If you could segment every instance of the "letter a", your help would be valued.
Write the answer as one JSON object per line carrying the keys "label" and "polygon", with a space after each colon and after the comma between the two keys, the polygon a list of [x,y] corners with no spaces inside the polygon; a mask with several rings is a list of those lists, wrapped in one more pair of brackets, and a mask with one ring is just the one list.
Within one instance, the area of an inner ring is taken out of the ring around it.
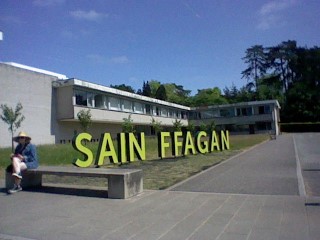
{"label": "letter a", "polygon": [[106,133],[101,135],[101,139],[99,144],[98,151],[97,150],[98,155],[96,157],[95,164],[101,166],[99,165],[103,165],[105,156],[106,157],[109,157],[112,163],[118,163],[118,159],[114,146],[110,133]]}
{"label": "letter a", "polygon": [[211,152],[213,152],[216,147],[216,150],[220,151],[220,147],[217,135],[215,131],[212,131],[211,140]]}

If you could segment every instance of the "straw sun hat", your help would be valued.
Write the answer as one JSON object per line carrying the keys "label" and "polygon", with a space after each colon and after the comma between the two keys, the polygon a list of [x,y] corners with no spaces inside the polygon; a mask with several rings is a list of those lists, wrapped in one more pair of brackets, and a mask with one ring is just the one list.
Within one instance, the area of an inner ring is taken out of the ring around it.
{"label": "straw sun hat", "polygon": [[30,141],[31,139],[31,137],[26,134],[26,133],[22,131],[23,132],[20,132],[17,136],[13,137],[13,141],[18,142],[20,137],[25,137],[26,139],[26,140]]}

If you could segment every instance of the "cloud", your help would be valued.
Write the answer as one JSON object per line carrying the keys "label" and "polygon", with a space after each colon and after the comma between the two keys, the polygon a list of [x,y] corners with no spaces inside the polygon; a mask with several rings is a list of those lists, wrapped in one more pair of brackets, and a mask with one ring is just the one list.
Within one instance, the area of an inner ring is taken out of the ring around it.
{"label": "cloud", "polygon": [[34,0],[33,3],[33,5],[40,7],[47,7],[57,5],[64,4],[65,0]]}
{"label": "cloud", "polygon": [[267,30],[274,27],[281,27],[285,25],[286,24],[284,15],[286,10],[295,5],[296,1],[297,0],[282,0],[278,1],[271,1],[265,4],[259,9],[258,14],[258,23],[257,28],[261,30]]}
{"label": "cloud", "polygon": [[72,17],[78,20],[96,21],[99,21],[104,18],[108,17],[108,14],[99,13],[94,10],[87,11],[77,10],[75,11],[71,11],[70,13],[71,17]]}
{"label": "cloud", "polygon": [[126,57],[128,56],[117,56],[119,57],[114,57],[110,59],[110,62],[114,64],[124,64],[129,62],[128,58]]}
{"label": "cloud", "polygon": [[191,5],[186,2],[183,2],[184,5],[195,17],[200,18],[202,17],[195,11],[195,9],[190,6]]}
{"label": "cloud", "polygon": [[90,30],[82,29],[81,30],[77,29],[72,29],[74,30],[62,30],[61,32],[61,36],[65,38],[65,39],[69,39],[73,40],[74,39],[78,39],[84,37],[90,36],[91,34]]}
{"label": "cloud", "polygon": [[257,28],[261,30],[267,30],[273,27],[278,26],[278,27],[281,26],[285,25],[285,22],[280,18],[282,17],[272,14],[265,16],[262,18],[260,20],[258,24]]}
{"label": "cloud", "polygon": [[107,59],[104,57],[98,54],[91,54],[87,55],[87,58],[91,61],[98,64],[102,64],[107,62]]}
{"label": "cloud", "polygon": [[62,37],[69,39],[75,39],[76,37],[72,31],[67,30],[63,30],[61,33]]}
{"label": "cloud", "polygon": [[109,58],[105,57],[99,54],[89,54],[88,56],[87,54],[87,58],[93,62],[97,64],[124,64],[129,63],[129,61],[128,57],[123,55],[124,56],[120,56]]}

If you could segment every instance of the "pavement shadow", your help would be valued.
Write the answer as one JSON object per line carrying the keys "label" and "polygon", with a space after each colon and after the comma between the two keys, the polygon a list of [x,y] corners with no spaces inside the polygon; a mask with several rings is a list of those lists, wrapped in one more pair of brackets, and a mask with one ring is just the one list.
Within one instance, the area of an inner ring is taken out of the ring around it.
{"label": "pavement shadow", "polygon": [[54,186],[43,186],[41,187],[24,189],[24,191],[35,192],[46,193],[55,194],[59,194],[77,196],[89,197],[98,198],[108,198],[108,192],[107,190],[87,189],[78,188],[74,187]]}

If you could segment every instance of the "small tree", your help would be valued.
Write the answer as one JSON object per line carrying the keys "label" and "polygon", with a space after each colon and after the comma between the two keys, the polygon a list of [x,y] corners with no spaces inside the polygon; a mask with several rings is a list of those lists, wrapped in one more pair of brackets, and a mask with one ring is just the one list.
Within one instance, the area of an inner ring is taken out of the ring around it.
{"label": "small tree", "polygon": [[195,131],[195,125],[193,123],[189,123],[187,127],[186,127],[188,132],[189,131],[192,133],[196,132]]}
{"label": "small tree", "polygon": [[211,121],[207,126],[207,129],[209,133],[210,133],[215,130],[216,126],[215,121]]}
{"label": "small tree", "polygon": [[161,132],[163,128],[160,121],[157,121],[152,117],[151,125],[153,128],[155,132],[156,135],[158,132]]}
{"label": "small tree", "polygon": [[207,125],[206,127],[205,123],[201,122],[200,127],[199,125],[199,130],[202,131],[206,131],[207,129]]}
{"label": "small tree", "polygon": [[126,133],[131,133],[129,132],[135,133],[136,131],[133,124],[133,120],[131,118],[131,114],[127,117],[129,118],[123,118],[122,129],[122,131]]}
{"label": "small tree", "polygon": [[181,120],[174,119],[176,120],[173,122],[173,125],[174,131],[181,131],[183,124],[182,125]]}
{"label": "small tree", "polygon": [[80,124],[84,132],[87,132],[89,128],[92,123],[92,119],[91,121],[92,116],[90,110],[91,109],[85,110],[83,109],[79,111],[77,115],[78,119],[80,122]]}
{"label": "small tree", "polygon": [[19,102],[16,106],[15,110],[14,110],[6,105],[7,104],[1,104],[0,108],[2,109],[2,113],[0,116],[3,121],[9,125],[9,127],[8,129],[11,133],[12,139],[11,137],[12,147],[12,151],[14,151],[14,147],[13,138],[14,132],[20,127],[22,122],[25,118],[22,114],[21,111],[23,108],[21,103]]}

